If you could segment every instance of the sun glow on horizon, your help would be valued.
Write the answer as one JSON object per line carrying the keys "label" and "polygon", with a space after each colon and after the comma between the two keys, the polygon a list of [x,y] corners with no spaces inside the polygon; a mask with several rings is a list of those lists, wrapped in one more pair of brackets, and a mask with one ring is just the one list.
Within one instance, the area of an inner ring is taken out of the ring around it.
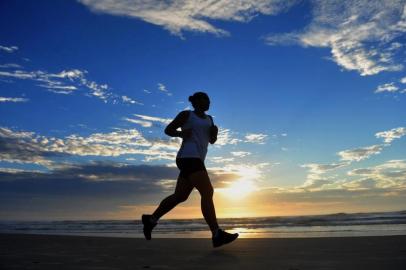
{"label": "sun glow on horizon", "polygon": [[251,180],[247,179],[239,179],[231,184],[229,187],[219,189],[219,193],[220,192],[230,198],[235,199],[240,199],[245,197],[249,194],[253,192],[256,188],[254,184]]}
{"label": "sun glow on horizon", "polygon": [[258,189],[255,184],[255,180],[257,180],[260,176],[260,169],[255,166],[238,165],[240,166],[236,167],[238,166],[232,168],[240,177],[236,180],[231,183],[228,187],[223,188],[219,188],[218,191],[223,194],[229,198],[238,200],[243,198],[250,194]]}

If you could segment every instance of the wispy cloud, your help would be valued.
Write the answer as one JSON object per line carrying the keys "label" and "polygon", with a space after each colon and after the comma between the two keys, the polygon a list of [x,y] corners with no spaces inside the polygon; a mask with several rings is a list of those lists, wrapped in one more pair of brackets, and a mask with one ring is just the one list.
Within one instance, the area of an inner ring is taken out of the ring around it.
{"label": "wispy cloud", "polygon": [[122,100],[124,103],[135,104],[140,105],[144,105],[144,104],[129,97],[124,95],[125,96],[121,96]]}
{"label": "wispy cloud", "polygon": [[244,157],[252,154],[250,153],[252,152],[242,151],[234,151],[236,152],[231,152],[232,155],[238,157]]}
{"label": "wispy cloud", "polygon": [[284,188],[273,188],[277,194],[290,194],[295,195],[296,199],[302,198],[307,195],[318,197],[319,195],[332,196],[336,199],[349,199],[356,194],[364,196],[381,196],[385,197],[392,196],[400,196],[399,194],[406,192],[406,186],[405,182],[406,172],[406,162],[403,160],[391,160],[382,164],[366,168],[361,168],[350,170],[347,174],[349,178],[333,176],[329,176],[323,175],[328,171],[343,167],[349,164],[325,164],[326,166],[318,164],[307,164],[303,166],[309,169],[312,173],[308,175],[306,182],[302,185],[292,187],[288,189]]}
{"label": "wispy cloud", "polygon": [[311,22],[304,30],[289,33],[277,34],[271,34],[265,37],[265,41],[270,45],[289,44],[297,43],[303,46],[320,47],[327,47],[331,49],[333,59],[338,65],[347,70],[356,70],[362,75],[373,75],[385,71],[398,71],[402,69],[403,65],[396,56],[401,45],[397,40],[406,33],[406,7],[404,1],[356,0],[358,1],[329,1],[318,0],[312,1],[313,9],[313,17]]}
{"label": "wispy cloud", "polygon": [[218,146],[224,146],[230,144],[230,145],[234,145],[242,141],[241,139],[235,138],[234,133],[229,129],[220,127],[216,143],[215,145]]}
{"label": "wispy cloud", "polygon": [[390,144],[394,139],[398,139],[406,135],[406,128],[404,127],[400,127],[385,131],[384,131],[376,133],[375,136],[378,138],[383,138],[385,143],[386,143]]}
{"label": "wispy cloud", "polygon": [[310,172],[314,174],[322,174],[332,170],[346,166],[350,163],[346,162],[342,162],[340,163],[322,164],[310,163],[312,164],[305,164],[301,166],[301,167],[309,169]]}
{"label": "wispy cloud", "polygon": [[137,0],[133,1],[125,0],[78,0],[83,4],[89,7],[92,11],[100,13],[105,13],[118,16],[123,16],[135,18],[160,26],[176,35],[181,36],[183,31],[204,32],[222,36],[230,33],[211,24],[212,20],[219,20],[243,22],[248,22],[258,14],[272,15],[277,14],[287,9],[298,1],[289,0],[289,1],[274,0],[256,1],[252,0],[244,1],[223,0],[217,1],[204,1],[184,0],[164,1],[155,0],[147,1]]}
{"label": "wispy cloud", "polygon": [[[44,88],[51,92],[59,94],[71,94],[82,89],[86,89],[85,95],[96,97],[102,100],[106,103],[111,100],[114,104],[119,101],[126,103],[137,104],[141,105],[143,104],[127,96],[119,96],[111,91],[111,88],[106,84],[101,84],[88,78],[87,79],[88,70],[71,69],[63,70],[58,73],[53,73],[41,70],[28,71],[20,69],[13,69],[15,70],[0,71],[0,77],[6,77],[21,80],[30,80],[39,83],[37,86]],[[7,64],[2,67],[13,68],[21,68],[21,66],[16,64]]]}
{"label": "wispy cloud", "polygon": [[400,89],[396,86],[395,86],[393,82],[391,83],[386,83],[378,86],[378,87],[375,91],[375,93],[390,92],[396,92]]}
{"label": "wispy cloud", "polygon": [[12,63],[7,63],[5,64],[0,64],[0,68],[22,68],[22,66],[18,64]]}
{"label": "wispy cloud", "polygon": [[158,87],[159,91],[163,92],[169,96],[172,96],[172,93],[168,91],[165,85],[161,83],[158,83]]}
{"label": "wispy cloud", "polygon": [[0,97],[0,102],[26,102],[29,100],[26,98],[18,98],[4,97]]}
{"label": "wispy cloud", "polygon": [[384,146],[385,145],[371,145],[373,146],[362,147],[338,152],[338,154],[341,158],[341,160],[346,161],[360,161],[369,158],[370,156],[379,154],[382,150]]}
{"label": "wispy cloud", "polygon": [[44,73],[40,71],[27,72],[27,71],[20,70],[16,70],[12,72],[4,71],[0,71],[0,76],[16,78],[17,79],[34,79],[41,76]]}
{"label": "wispy cloud", "polygon": [[402,137],[406,134],[406,130],[403,126],[389,130],[376,133],[375,136],[377,138],[383,138],[385,144],[381,145],[375,145],[347,150],[341,151],[337,153],[341,158],[341,160],[353,162],[351,161],[360,161],[368,158],[373,155],[376,155],[380,153],[384,147],[390,146],[390,144],[394,139],[398,139]]}
{"label": "wispy cloud", "polygon": [[226,163],[233,162],[234,160],[234,158],[227,158],[219,156],[213,156],[215,157],[210,157],[209,160],[214,163]]}
{"label": "wispy cloud", "polygon": [[268,135],[260,133],[250,133],[245,136],[245,142],[261,144],[265,144],[266,138],[267,140]]}
{"label": "wispy cloud", "polygon": [[155,122],[158,122],[164,124],[169,124],[172,120],[168,118],[164,118],[152,116],[143,115],[139,114],[133,114],[137,117],[141,118],[143,120]]}
{"label": "wispy cloud", "polygon": [[[347,175],[354,176],[359,176],[362,178],[350,181],[349,181],[344,184],[345,187],[360,189],[361,188],[391,188],[395,187],[402,188],[406,188],[406,160],[391,160],[379,165],[375,166],[366,168],[360,168],[349,171]],[[367,183],[367,187],[364,185]]]}
{"label": "wispy cloud", "polygon": [[74,134],[62,138],[50,137],[39,135],[33,132],[21,131],[17,131],[6,128],[0,128],[0,160],[7,162],[30,163],[42,165],[48,168],[54,167],[62,159],[74,156],[88,156],[111,157],[117,157],[123,155],[142,155],[146,161],[155,160],[174,160],[179,144],[179,140],[175,139],[161,140],[163,139],[146,139],[137,129],[117,129],[114,131],[106,133],[94,133],[87,136],[82,136]]}
{"label": "wispy cloud", "polygon": [[336,178],[326,176],[325,174],[332,171],[349,165],[351,163],[347,162],[342,162],[338,163],[324,164],[319,164],[313,163],[301,165],[301,167],[308,169],[308,173],[306,179],[306,180],[303,185],[299,186],[302,188],[311,189],[315,189],[323,187],[325,185],[330,184],[335,181],[333,180]]}
{"label": "wispy cloud", "polygon": [[[406,135],[406,128],[402,127],[399,127],[386,131],[379,132],[375,134],[375,138],[381,138],[384,140],[385,144],[362,147],[338,152],[337,155],[340,156],[341,162],[328,164],[321,164],[313,163],[301,165],[301,167],[308,169],[308,173],[304,184],[300,186],[300,188],[313,189],[319,189],[331,186],[337,188],[336,177],[332,176],[327,176],[325,174],[334,170],[348,166],[354,162],[358,162],[370,158],[371,156],[379,154],[384,148],[390,146],[393,140],[398,139]],[[348,174],[353,175],[357,172],[358,174],[369,172],[364,169],[357,169]],[[352,185],[361,185],[372,182],[368,180],[364,182],[360,180],[359,182],[355,181]]]}
{"label": "wispy cloud", "polygon": [[162,125],[166,125],[170,123],[173,120],[166,118],[157,117],[153,116],[150,116],[138,114],[134,114],[134,116],[137,118],[130,118],[126,117],[122,119],[125,120],[129,122],[141,125],[141,126],[146,128],[151,127],[155,125],[159,127],[162,127]]}
{"label": "wispy cloud", "polygon": [[108,91],[109,88],[107,84],[100,84],[86,78],[87,71],[85,70],[71,69],[73,70],[64,70],[58,73],[51,73],[39,70],[35,71],[16,70],[12,71],[0,71],[0,77],[7,77],[24,80],[30,80],[41,83],[36,86],[44,88],[52,92],[60,94],[70,94],[81,88],[85,88],[88,90],[87,94],[101,99],[106,102],[109,98],[112,99],[117,96]]}
{"label": "wispy cloud", "polygon": [[143,120],[127,118],[123,118],[123,120],[136,124],[137,124],[145,128],[152,127],[152,122],[148,121],[143,121]]}
{"label": "wispy cloud", "polygon": [[[220,127],[219,129],[218,138],[215,145],[221,147],[227,145],[235,145],[242,142],[249,143],[261,144],[265,144],[267,139],[268,139],[268,135],[260,133],[249,133],[243,136],[244,137],[239,136],[238,132],[235,132],[229,129]],[[239,151],[235,151],[233,156],[237,156],[239,155],[241,156],[251,154],[248,152]]]}
{"label": "wispy cloud", "polygon": [[378,93],[387,93],[396,94],[401,93],[399,94],[404,94],[406,93],[406,89],[401,90],[402,84],[406,83],[406,77],[404,78],[402,78],[399,80],[400,84],[395,82],[386,83],[379,85],[375,91],[373,92]]}
{"label": "wispy cloud", "polygon": [[12,53],[18,50],[18,47],[16,46],[1,46],[0,44],[0,51],[3,51],[8,53]]}

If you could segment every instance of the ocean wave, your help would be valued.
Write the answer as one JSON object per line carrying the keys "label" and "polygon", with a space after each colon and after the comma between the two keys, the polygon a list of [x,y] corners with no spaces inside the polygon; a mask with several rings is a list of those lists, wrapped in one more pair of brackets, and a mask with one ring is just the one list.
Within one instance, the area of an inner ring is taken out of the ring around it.
{"label": "ocean wave", "polygon": [[[277,233],[281,230],[285,233],[289,231],[296,233],[300,231],[315,232],[315,229],[325,232],[355,230],[354,227],[349,229],[350,226],[358,226],[357,230],[372,230],[374,225],[397,225],[406,224],[406,211],[398,211],[396,212],[370,213],[339,213],[324,215],[300,216],[283,216],[267,217],[245,218],[225,218],[219,219],[219,223],[224,229],[231,230],[238,228],[245,231],[246,233],[251,232],[272,231],[272,233]],[[61,220],[57,221],[0,221],[0,232],[33,233],[89,233],[138,234],[142,231],[142,225],[140,220]],[[208,227],[204,219],[164,219],[159,221],[159,226],[157,226],[155,231],[162,234],[173,233],[196,232],[207,231]]]}

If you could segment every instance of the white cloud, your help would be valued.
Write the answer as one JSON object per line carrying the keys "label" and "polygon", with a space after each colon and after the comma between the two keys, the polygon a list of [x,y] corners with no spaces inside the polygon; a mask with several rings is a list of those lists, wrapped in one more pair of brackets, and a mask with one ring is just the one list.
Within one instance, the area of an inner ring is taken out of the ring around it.
{"label": "white cloud", "polygon": [[47,76],[51,77],[60,78],[66,78],[70,79],[70,80],[83,78],[85,73],[87,73],[87,71],[83,71],[75,69],[71,70],[64,70],[57,74],[50,74]]}
{"label": "white cloud", "polygon": [[309,168],[313,173],[309,174],[306,181],[303,185],[292,188],[291,192],[296,193],[300,193],[304,191],[302,190],[315,192],[320,191],[336,190],[347,191],[370,191],[372,192],[381,190],[382,191],[395,192],[406,189],[406,160],[391,160],[374,167],[354,169],[346,173],[352,178],[348,179],[335,176],[327,177],[322,174],[335,168],[330,166],[320,169],[319,164],[307,164],[303,166]]}
{"label": "white cloud", "polygon": [[26,102],[29,100],[25,98],[16,98],[4,97],[0,97],[0,102]]}
{"label": "white cloud", "polygon": [[90,94],[103,100],[107,103],[107,99],[111,97],[115,97],[116,96],[109,92],[108,93],[108,88],[109,88],[107,84],[101,84],[101,85],[93,81],[91,81],[83,77],[81,78],[80,79],[80,83],[85,86],[90,90]]}
{"label": "white cloud", "polygon": [[267,44],[272,46],[285,45],[293,45],[299,43],[300,43],[299,34],[295,32],[291,32],[293,33],[276,34],[272,34],[265,36],[264,40],[266,43]]}
{"label": "white cloud", "polygon": [[9,47],[5,46],[1,46],[0,44],[0,51],[4,51],[8,53],[12,53],[16,51],[17,49],[18,51],[18,47],[16,46],[11,46]]}
{"label": "white cloud", "polygon": [[11,173],[11,174],[26,173],[40,173],[40,171],[36,170],[17,169],[15,168],[8,168],[0,167],[0,172]]}
{"label": "white cloud", "polygon": [[234,151],[236,152],[231,152],[232,155],[238,157],[244,157],[252,154],[250,152],[242,151]]}
{"label": "white cloud", "polygon": [[12,63],[7,63],[5,64],[0,64],[0,68],[22,68],[22,66],[18,64]]}
{"label": "white cloud", "polygon": [[346,182],[343,186],[354,188],[366,188],[363,186],[359,184],[365,181],[374,182],[374,187],[384,188],[395,187],[401,187],[406,188],[406,160],[391,160],[379,165],[367,168],[360,168],[349,171],[348,174],[350,176],[359,176],[363,178]]}
{"label": "white cloud", "polygon": [[148,141],[152,144],[151,145],[150,150],[156,150],[165,149],[176,152],[179,148],[181,143],[181,139],[179,138],[170,138],[166,140],[160,139],[152,139]]}
{"label": "white cloud", "polygon": [[[69,70],[63,70],[58,73],[51,73],[40,70],[28,71],[22,70],[0,71],[0,77],[7,77],[24,80],[30,80],[41,83],[36,86],[45,88],[49,91],[60,94],[70,94],[79,89],[80,88],[87,88],[88,92],[84,95],[94,96],[104,101],[111,100],[115,104],[118,98],[120,101],[122,98],[117,95],[110,92],[108,84],[100,84],[85,77],[88,72],[85,70],[71,69]],[[6,64],[1,67],[14,68],[21,68],[21,66],[16,64]],[[124,100],[124,97],[122,102],[129,102],[128,98]]]}
{"label": "white cloud", "polygon": [[13,72],[4,71],[0,71],[0,76],[16,78],[17,79],[35,79],[36,77],[40,77],[43,73],[44,72],[38,71],[28,72],[20,70],[17,70]]}
{"label": "white cloud", "polygon": [[298,1],[269,0],[257,1],[252,0],[240,1],[229,0],[211,1],[179,0],[166,1],[152,0],[148,1],[138,0],[131,1],[127,0],[80,0],[78,1],[87,6],[94,12],[130,17],[140,19],[153,24],[161,26],[165,29],[176,35],[182,36],[182,31],[186,31],[203,32],[218,35],[228,35],[228,32],[211,24],[212,20],[219,20],[243,22],[248,22],[258,14],[273,15],[285,10]]}
{"label": "white cloud", "polygon": [[145,105],[142,103],[132,99],[130,97],[123,95],[125,96],[121,96],[122,99],[124,103],[136,104],[141,105]]}
{"label": "white cloud", "polygon": [[393,82],[392,83],[388,83],[381,85],[379,85],[377,89],[376,88],[375,93],[390,92],[395,92],[399,90],[400,89],[396,86],[395,86]]}
{"label": "white cloud", "polygon": [[404,77],[400,79],[400,82],[404,84],[406,84],[406,77]]}
{"label": "white cloud", "polygon": [[42,83],[38,86],[46,88],[53,92],[63,94],[68,94],[77,89],[74,85],[68,85],[69,82],[66,82],[58,80],[53,80],[50,78],[64,78],[56,74],[48,73],[40,70],[36,71],[31,71],[15,70],[11,72],[5,71],[0,71],[0,76],[9,77],[16,78],[14,79],[31,80]]}
{"label": "white cloud", "polygon": [[224,163],[233,162],[234,160],[234,158],[227,158],[219,156],[214,156],[216,157],[210,157],[209,160],[214,163]]}
{"label": "white cloud", "polygon": [[169,124],[172,120],[173,119],[165,118],[157,117],[144,115],[138,114],[133,114],[136,116],[142,119],[143,120],[155,122],[159,122],[165,124]]}
{"label": "white cloud", "polygon": [[171,160],[175,159],[177,150],[180,144],[178,139],[161,140],[147,139],[136,129],[117,129],[116,131],[105,133],[94,133],[87,136],[81,136],[74,134],[61,138],[49,137],[38,135],[33,132],[26,132],[16,131],[6,128],[0,128],[0,141],[3,147],[0,153],[0,160],[9,162],[30,163],[35,163],[50,167],[55,165],[54,159],[63,156],[107,156],[114,157],[135,154],[144,156],[146,160],[166,159]]}
{"label": "white cloud", "polygon": [[349,165],[349,162],[342,162],[340,163],[322,164],[318,164],[314,163],[301,165],[301,167],[308,169],[308,173],[306,179],[306,180],[303,185],[300,186],[300,188],[313,189],[319,189],[326,185],[331,184],[334,180],[335,178],[330,176],[330,177],[324,175],[328,172],[330,172],[336,169],[344,167]]}
{"label": "white cloud", "polygon": [[342,163],[323,164],[318,164],[314,163],[301,165],[301,167],[309,169],[310,172],[314,174],[321,174],[349,165],[349,163],[347,162],[340,162]]}
{"label": "white cloud", "polygon": [[385,143],[391,143],[394,139],[398,139],[406,135],[406,128],[404,127],[397,127],[399,128],[395,128],[388,131],[384,131],[376,133],[375,136],[378,138],[383,138]]}
{"label": "white cloud", "polygon": [[161,83],[158,83],[158,88],[159,90],[164,92],[168,92],[168,89],[167,91],[166,86]]}
{"label": "white cloud", "polygon": [[378,183],[375,179],[369,178],[364,178],[355,180],[349,181],[347,181],[341,184],[341,187],[346,189],[349,190],[369,190],[374,189],[378,187]]}
{"label": "white cloud", "polygon": [[162,92],[166,93],[168,96],[172,96],[172,93],[169,92],[164,84],[160,83],[158,83],[158,89]]}
{"label": "white cloud", "polygon": [[364,147],[348,150],[346,150],[338,152],[338,154],[341,158],[341,160],[346,161],[360,161],[369,158],[370,156],[379,154],[382,150],[384,146],[382,145],[371,145],[373,146]]}
{"label": "white cloud", "polygon": [[229,129],[221,128],[220,126],[218,135],[217,137],[216,146],[222,146],[227,145],[229,144],[234,145],[240,142],[241,142],[241,140],[233,137],[233,132]]}
{"label": "white cloud", "polygon": [[65,85],[59,86],[61,85],[46,85],[40,84],[42,85],[37,85],[44,88],[46,88],[51,92],[59,94],[70,94],[74,91],[77,90],[77,87],[70,85],[69,86]]}
{"label": "white cloud", "polygon": [[10,129],[6,128],[0,127],[0,137],[4,137],[8,138],[19,139],[29,138],[33,137],[35,133],[34,132],[20,131],[14,131]]}
{"label": "white cloud", "polygon": [[297,43],[304,46],[321,47],[327,47],[331,49],[333,60],[340,66],[347,70],[356,70],[362,75],[373,75],[385,71],[399,71],[404,67],[395,55],[400,47],[397,41],[406,31],[406,9],[404,1],[391,1],[369,0],[347,1],[332,1],[316,0],[312,2],[313,6],[313,17],[311,23],[301,32],[295,32],[279,34],[271,34],[265,37],[265,41],[270,45],[288,44]]}
{"label": "white cloud", "polygon": [[[354,188],[364,186],[373,182],[373,180],[359,179],[345,185],[341,185],[341,182],[336,180],[336,176],[327,177],[325,174],[334,170],[340,168],[350,165],[353,161],[360,161],[369,158],[370,156],[379,154],[383,148],[389,146],[392,141],[406,135],[406,129],[402,127],[396,128],[387,131],[379,132],[374,135],[378,138],[383,138],[386,144],[382,145],[375,145],[348,150],[341,151],[337,153],[343,162],[327,164],[321,164],[313,163],[301,165],[301,167],[309,169],[308,170],[306,181],[300,188],[312,189],[335,188]],[[358,175],[367,176],[370,178],[372,173],[371,169],[354,169],[347,174],[351,176]]]}
{"label": "white cloud", "polygon": [[145,128],[152,127],[152,122],[140,120],[138,119],[125,118],[123,119],[132,123],[138,124]]}
{"label": "white cloud", "polygon": [[265,144],[265,140],[267,139],[268,135],[260,133],[250,133],[245,136],[246,141],[245,139],[245,143],[246,142],[252,143]]}
{"label": "white cloud", "polygon": [[64,70],[58,73],[49,73],[41,70],[33,71],[15,70],[10,72],[8,71],[0,71],[0,76],[26,80],[31,80],[42,83],[37,86],[45,88],[52,92],[60,94],[70,94],[82,87],[84,87],[88,89],[90,95],[101,99],[106,102],[110,98],[116,98],[116,96],[108,91],[109,88],[107,84],[99,84],[86,78],[87,71],[85,70],[71,69],[73,70]]}

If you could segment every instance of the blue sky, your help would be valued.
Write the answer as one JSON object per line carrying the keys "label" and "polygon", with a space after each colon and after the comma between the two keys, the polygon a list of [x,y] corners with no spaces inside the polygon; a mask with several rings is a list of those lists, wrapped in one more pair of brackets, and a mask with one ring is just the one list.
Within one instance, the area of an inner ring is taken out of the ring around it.
{"label": "blue sky", "polygon": [[[215,188],[219,216],[257,216],[403,209],[405,204],[406,173],[405,140],[406,86],[405,59],[406,1],[343,1],[335,3],[320,1],[246,1],[242,3],[224,0],[198,3],[194,1],[84,1],[1,1],[0,7],[0,151],[1,219],[30,219],[133,218],[143,212],[152,211],[162,198],[172,192],[177,174],[173,161],[181,141],[168,138],[163,132],[164,126],[182,110],[190,108],[186,97],[197,91],[207,91],[212,103],[210,111],[220,129],[219,142],[210,148],[206,162]],[[198,193],[167,217],[200,217]]]}

